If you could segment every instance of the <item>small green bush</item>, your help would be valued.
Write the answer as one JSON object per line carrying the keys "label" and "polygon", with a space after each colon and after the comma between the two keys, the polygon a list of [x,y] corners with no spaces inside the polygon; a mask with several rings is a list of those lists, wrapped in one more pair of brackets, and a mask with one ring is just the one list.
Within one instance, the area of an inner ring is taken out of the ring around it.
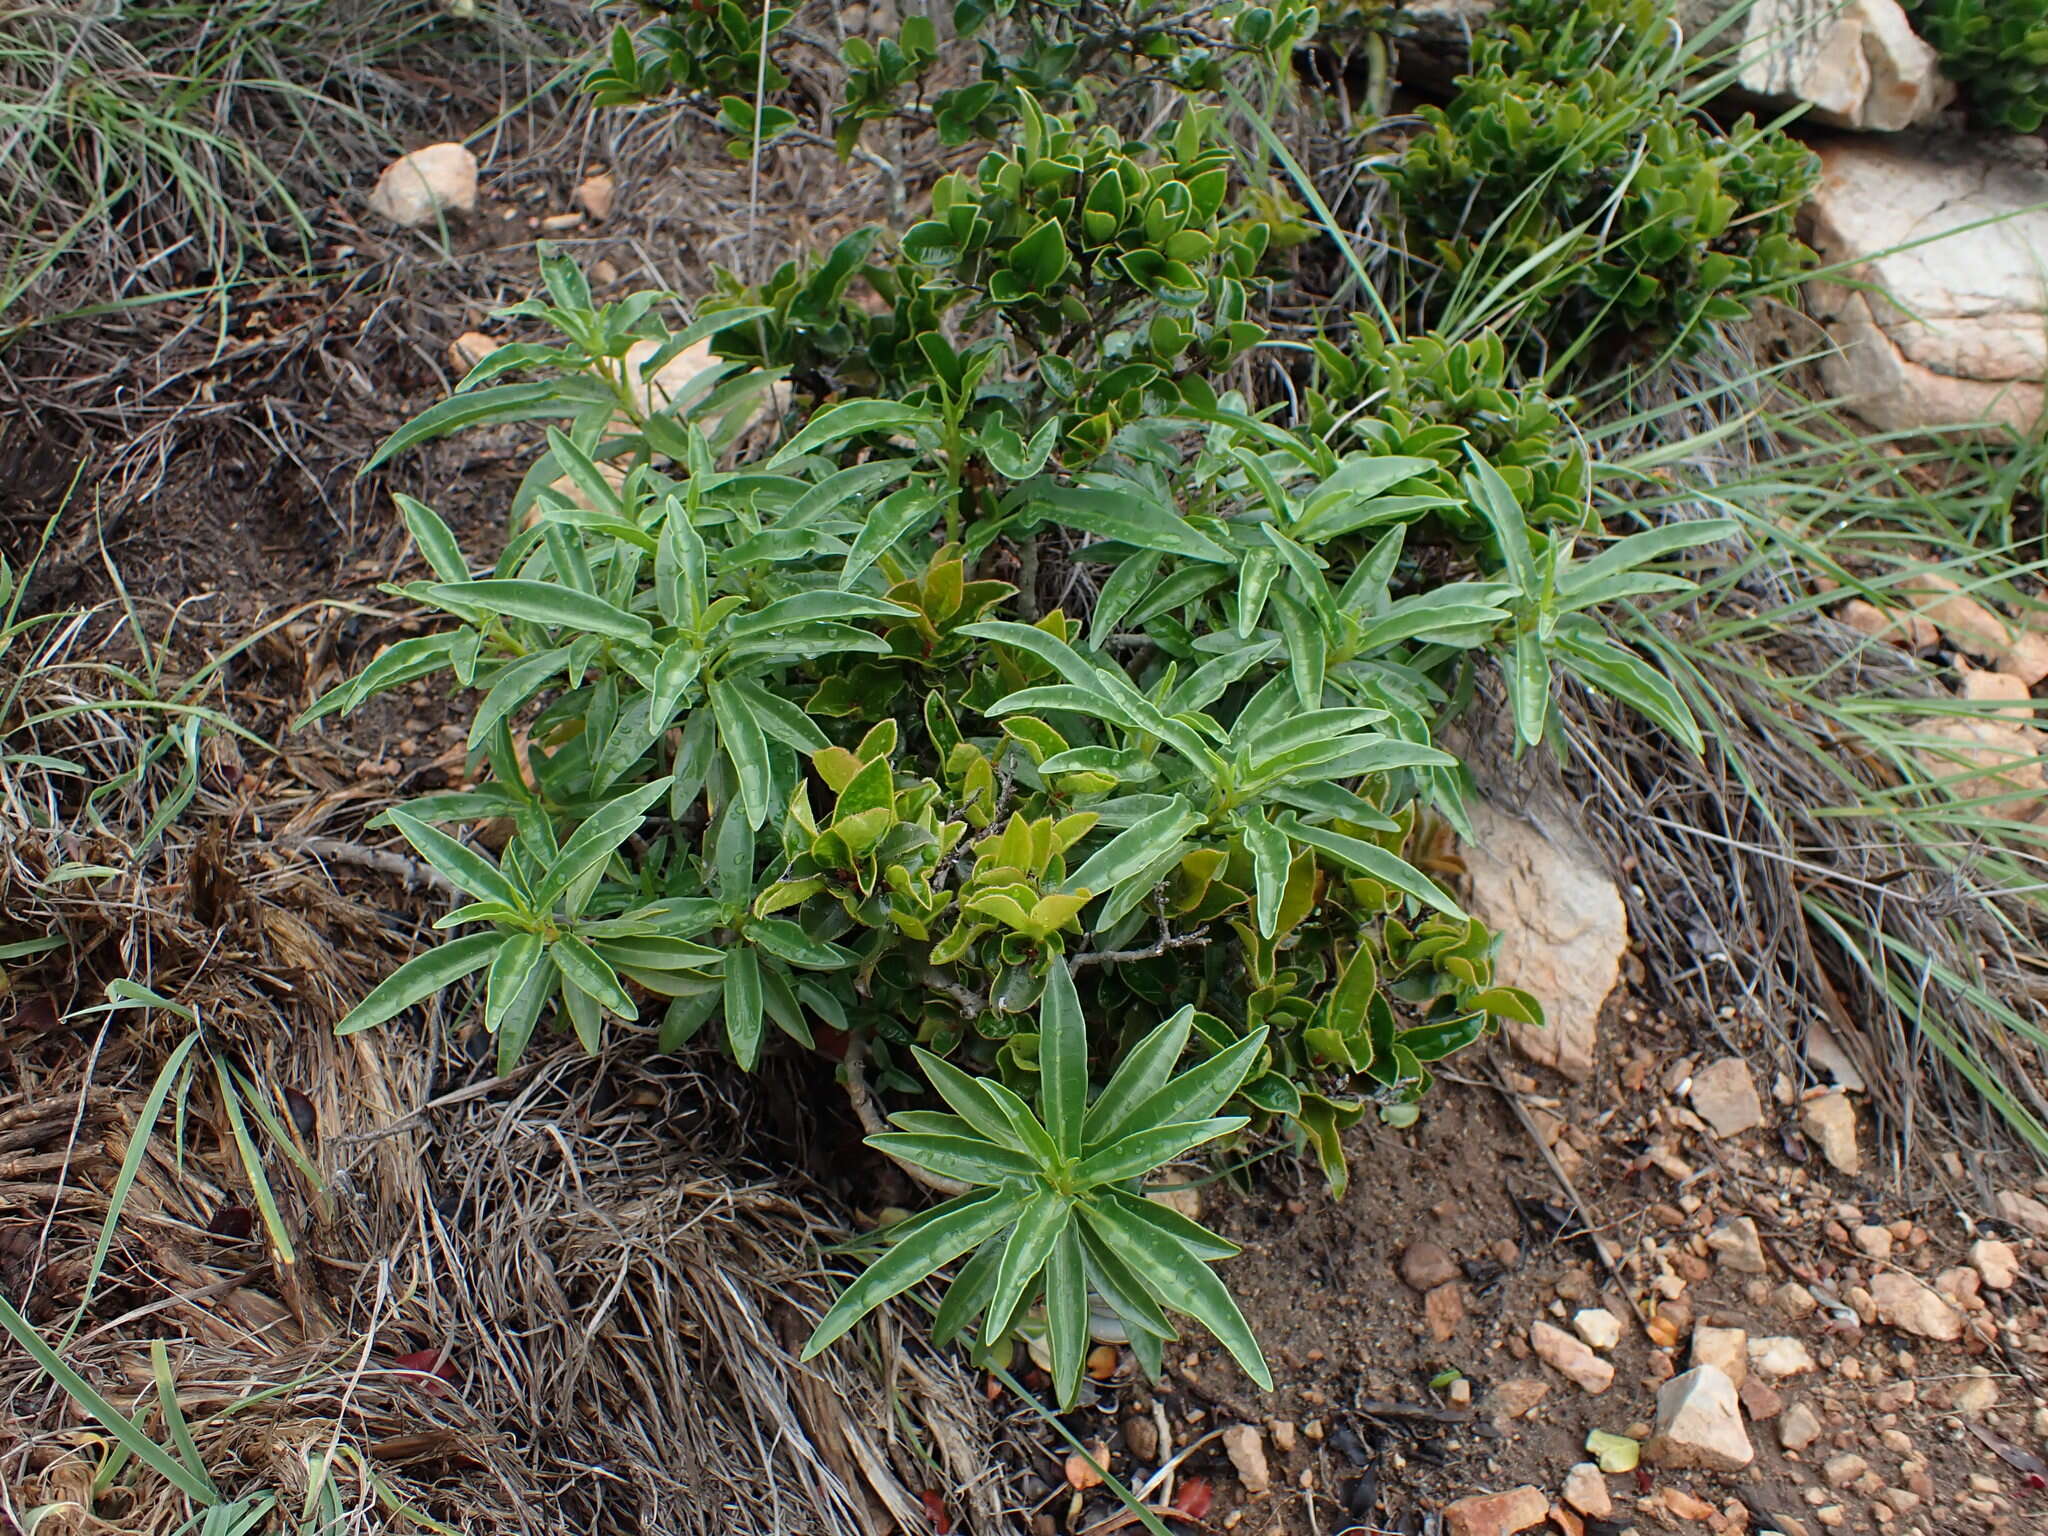
{"label": "small green bush", "polygon": [[[1437,1062],[1538,1007],[1492,977],[1493,938],[1427,870],[1445,824],[1462,824],[1465,773],[1434,740],[1479,665],[1498,665],[1524,743],[1545,739],[1558,674],[1631,703],[1696,747],[1698,731],[1669,681],[1603,632],[1601,606],[1688,585],[1647,565],[1728,531],[1703,522],[1606,539],[1586,513],[1586,470],[1551,399],[1513,388],[1497,337],[1393,339],[1361,323],[1348,348],[1319,345],[1302,425],[1284,429],[1227,386],[1266,334],[1252,313],[1287,208],[1245,185],[1219,110],[1191,102],[1163,142],[1136,144],[1076,107],[1056,115],[1005,75],[973,111],[1003,135],[897,239],[870,229],[754,288],[729,280],[692,325],[671,334],[657,293],[599,305],[573,263],[544,252],[545,295],[510,311],[546,337],[503,346],[378,454],[487,422],[555,419],[512,507],[512,538],[482,574],[430,507],[398,503],[432,577],[395,590],[448,623],[383,651],[308,718],[429,677],[475,697],[468,784],[394,808],[383,820],[470,899],[439,923],[458,934],[388,977],[339,1026],[373,1027],[470,976],[506,1072],[543,1028],[566,1027],[591,1051],[620,1031],[669,1052],[708,1030],[744,1069],[778,1036],[862,1064],[849,1091],[935,1092],[949,1109],[903,1108],[872,1144],[963,1196],[901,1225],[813,1340],[819,1348],[882,1299],[963,1258],[939,1323],[992,1349],[1042,1333],[1063,1403],[1076,1393],[1089,1313],[1111,1312],[1154,1371],[1175,1312],[1207,1325],[1262,1380],[1257,1348],[1208,1266],[1230,1246],[1138,1199],[1147,1172],[1219,1138],[1283,1134],[1312,1152],[1335,1189],[1348,1178],[1340,1135],[1369,1111],[1405,1125]],[[1263,60],[1313,29],[1313,10],[1233,8],[1234,57]],[[920,72],[926,37],[858,56],[868,111]],[[746,426],[784,373],[798,392],[777,447],[748,457]],[[702,340],[727,360],[658,406],[646,380]]]}
{"label": "small green bush", "polygon": [[1810,257],[1792,233],[1796,208],[1816,175],[1816,161],[1795,141],[1744,118],[1719,134],[1677,94],[1684,73],[1667,7],[1648,0],[1597,0],[1559,15],[1555,6],[1524,0],[1503,10],[1504,29],[1476,41],[1472,67],[1447,107],[1422,109],[1427,127],[1387,172],[1417,256],[1434,259],[1443,273],[1428,289],[1433,312],[1493,323],[1511,319],[1544,337],[1554,354],[1592,357],[1690,350],[1712,322],[1743,317],[1746,297],[1792,277]]}
{"label": "small green bush", "polygon": [[2033,133],[2048,119],[2048,0],[1906,0],[1906,8],[1920,34],[1940,55],[1945,70],[1963,89],[1973,116],[1982,123],[2020,133]]}

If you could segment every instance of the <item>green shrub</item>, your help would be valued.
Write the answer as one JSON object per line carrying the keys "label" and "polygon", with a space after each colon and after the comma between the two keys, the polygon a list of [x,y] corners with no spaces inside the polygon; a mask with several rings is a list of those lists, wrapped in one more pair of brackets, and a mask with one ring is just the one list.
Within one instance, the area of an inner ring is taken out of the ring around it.
{"label": "green shrub", "polygon": [[[1286,1134],[1313,1151],[1333,1188],[1347,1179],[1340,1134],[1368,1111],[1407,1124],[1437,1062],[1537,1005],[1492,977],[1493,939],[1425,869],[1445,823],[1462,824],[1465,774],[1434,738],[1479,665],[1499,665],[1522,741],[1545,739],[1557,673],[1619,696],[1696,746],[1698,732],[1667,680],[1603,633],[1600,606],[1687,585],[1644,565],[1727,532],[1703,522],[1605,541],[1586,515],[1586,470],[1551,399],[1513,387],[1496,337],[1393,339],[1361,324],[1350,350],[1320,345],[1302,429],[1282,429],[1225,385],[1265,333],[1251,312],[1286,207],[1243,186],[1217,110],[1190,103],[1164,143],[1141,144],[1007,82],[975,110],[1008,128],[971,171],[946,175],[900,240],[867,230],[751,289],[729,280],[693,325],[671,335],[657,293],[599,305],[572,263],[544,249],[545,295],[510,312],[553,335],[501,347],[377,456],[480,423],[553,418],[494,567],[480,574],[431,508],[399,499],[431,577],[395,590],[448,622],[389,648],[312,708],[311,719],[429,676],[475,697],[468,784],[393,809],[383,820],[471,900],[440,921],[454,935],[374,988],[339,1027],[368,1028],[471,976],[505,1072],[544,1027],[567,1027],[592,1051],[620,1031],[669,1052],[706,1030],[750,1069],[776,1036],[864,1061],[885,1093],[936,1092],[952,1110],[904,1109],[874,1146],[969,1193],[905,1225],[820,1331],[818,1348],[876,1302],[962,1257],[939,1327],[1000,1349],[1019,1332],[1043,1332],[1070,1401],[1089,1311],[1112,1312],[1154,1368],[1174,1310],[1209,1326],[1257,1376],[1257,1347],[1206,1268],[1228,1245],[1133,1198],[1152,1168],[1222,1137]],[[744,457],[746,423],[780,373],[806,397],[773,452]],[[1287,47],[1315,17],[1303,7],[1232,11],[1244,51]],[[661,405],[645,382],[684,348],[713,339],[727,361]],[[861,56],[870,106],[918,72],[926,38]],[[1080,600],[1045,610],[1038,571],[1050,557]]]}
{"label": "green shrub", "polygon": [[2034,133],[2048,117],[2048,0],[1905,0],[1917,31],[1940,54],[1945,71],[1964,89],[1973,116],[1984,124],[2021,133]]}
{"label": "green shrub", "polygon": [[1388,172],[1416,255],[1432,258],[1443,271],[1429,289],[1429,313],[1475,324],[1515,320],[1541,335],[1556,355],[1683,352],[1697,345],[1712,322],[1743,317],[1748,296],[1785,281],[1810,258],[1792,233],[1796,208],[1816,175],[1814,158],[1795,141],[1744,118],[1719,134],[1677,95],[1684,69],[1666,7],[1649,0],[1597,0],[1559,15],[1556,7],[1527,0],[1505,9],[1506,27],[1475,42],[1473,67],[1446,108],[1424,107],[1426,125]]}

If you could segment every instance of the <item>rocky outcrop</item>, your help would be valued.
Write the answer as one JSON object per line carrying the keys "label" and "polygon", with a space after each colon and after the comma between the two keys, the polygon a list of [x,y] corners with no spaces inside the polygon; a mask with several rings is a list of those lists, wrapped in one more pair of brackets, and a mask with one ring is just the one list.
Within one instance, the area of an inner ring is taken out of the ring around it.
{"label": "rocky outcrop", "polygon": [[1823,385],[1875,428],[1904,431],[1964,423],[1995,423],[2025,433],[2048,407],[2048,230],[2048,172],[1978,143],[1898,144],[1855,140],[1822,145],[1823,178],[1810,206],[1810,240],[1825,261],[1845,267],[1839,276],[1869,287],[1857,290],[1833,279],[1808,284],[1809,306],[1827,328],[1837,350],[1821,364]]}
{"label": "rocky outcrop", "polygon": [[1916,34],[1896,0],[1682,0],[1679,14],[1693,36],[1719,24],[1729,29],[1708,41],[1709,54],[1732,53],[1736,61],[1735,87],[1777,109],[1805,105],[1811,120],[1854,130],[1895,131],[1931,122],[1954,98],[1955,88],[1941,73],[1937,53]]}

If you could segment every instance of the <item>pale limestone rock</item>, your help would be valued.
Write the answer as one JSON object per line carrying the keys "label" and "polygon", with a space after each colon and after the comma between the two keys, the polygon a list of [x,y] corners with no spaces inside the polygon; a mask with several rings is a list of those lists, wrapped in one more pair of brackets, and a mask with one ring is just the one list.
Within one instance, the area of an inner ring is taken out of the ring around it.
{"label": "pale limestone rock", "polygon": [[1402,1254],[1399,1266],[1404,1282],[1418,1292],[1427,1292],[1459,1278],[1459,1270],[1451,1255],[1439,1245],[1425,1241],[1409,1244]]}
{"label": "pale limestone rock", "polygon": [[1736,1388],[1727,1375],[1713,1366],[1703,1364],[1674,1377],[1659,1388],[1655,1428],[1644,1453],[1652,1463],[1675,1469],[1694,1468],[1727,1472],[1739,1471],[1754,1459],[1754,1451],[1741,1417]]}
{"label": "pale limestone rock", "polygon": [[1898,1270],[1887,1270],[1874,1276],[1869,1285],[1878,1320],[1887,1325],[1929,1339],[1951,1343],[1962,1336],[1964,1323],[1962,1313],[1935,1291],[1912,1276]]}
{"label": "pale limestone rock", "polygon": [[1820,365],[1823,384],[1873,426],[1901,431],[1979,421],[1995,422],[2025,434],[2048,405],[2048,290],[2038,252],[2048,247],[2048,170],[1965,141],[1912,148],[1857,139],[1822,145],[1823,177],[1810,206],[1813,244],[1828,262],[1850,264],[1845,276],[1874,286],[1867,292],[1820,280],[1808,285],[1810,303],[1841,351]]}
{"label": "pale limestone rock", "polygon": [[1750,1367],[1761,1376],[1778,1380],[1815,1370],[1815,1363],[1805,1344],[1799,1339],[1787,1336],[1749,1339],[1747,1349]]}
{"label": "pale limestone rock", "polygon": [[1729,1138],[1760,1126],[1764,1120],[1763,1107],[1747,1062],[1739,1056],[1730,1056],[1713,1063],[1694,1074],[1690,1095],[1692,1108],[1719,1139]]}
{"label": "pale limestone rock", "polygon": [[1794,1403],[1780,1416],[1778,1432],[1781,1445],[1788,1450],[1802,1450],[1820,1437],[1823,1427],[1812,1409],[1803,1403]]}
{"label": "pale limestone rock", "polygon": [[1976,1367],[1955,1386],[1951,1396],[1953,1410],[1966,1418],[1981,1418],[1997,1407],[2000,1396],[1999,1382],[1981,1367]]}
{"label": "pale limestone rock", "polygon": [[2009,1190],[1998,1192],[1995,1198],[1995,1210],[2000,1219],[2023,1228],[2037,1236],[2048,1237],[2048,1205],[2024,1193]]}
{"label": "pale limestone rock", "polygon": [[1251,1494],[1265,1493],[1271,1486],[1270,1472],[1260,1429],[1247,1423],[1227,1427],[1222,1434],[1222,1443],[1244,1489]]}
{"label": "pale limestone rock", "polygon": [[1690,1361],[1693,1366],[1711,1365],[1727,1376],[1739,1390],[1743,1386],[1749,1367],[1747,1334],[1743,1329],[1697,1324],[1692,1333]]}
{"label": "pale limestone rock", "polygon": [[1549,1514],[1549,1499],[1534,1486],[1523,1486],[1500,1493],[1476,1495],[1459,1500],[1443,1509],[1444,1529],[1448,1536],[1510,1536],[1543,1523]]}
{"label": "pale limestone rock", "polygon": [[458,143],[440,143],[409,153],[386,167],[368,199],[370,211],[389,222],[408,229],[433,225],[450,215],[474,212],[478,195],[478,166],[474,154]]}
{"label": "pale limestone rock", "polygon": [[[1808,106],[1809,118],[1837,127],[1873,131],[1894,131],[1932,121],[1954,97],[1954,87],[1941,72],[1937,53],[1915,34],[1897,0],[1753,0],[1736,23],[1736,31],[1716,39],[1715,52],[1740,50],[1736,86],[1779,107]],[[1679,12],[1693,34],[1745,0],[1684,0]]]}
{"label": "pale limestone rock", "polygon": [[1604,1393],[1613,1383],[1615,1373],[1613,1365],[1599,1357],[1579,1339],[1548,1323],[1537,1321],[1531,1325],[1530,1341],[1538,1356],[1593,1396]]}
{"label": "pale limestone rock", "polygon": [[1949,795],[1986,817],[2013,820],[2032,820],[2048,803],[2048,773],[2044,773],[2043,738],[2032,730],[1987,718],[1950,717],[1927,721],[1922,733],[1941,743],[1920,748],[1920,757],[1927,772]]}
{"label": "pale limestone rock", "polygon": [[1603,1307],[1580,1309],[1573,1316],[1573,1327],[1581,1339],[1591,1348],[1601,1351],[1612,1350],[1622,1338],[1622,1324],[1613,1314]]}
{"label": "pale limestone rock", "polygon": [[470,331],[462,334],[449,344],[449,359],[451,366],[460,372],[466,373],[502,344],[497,339],[485,333]]}
{"label": "pale limestone rock", "polygon": [[1981,1278],[1983,1284],[1995,1290],[2007,1290],[2017,1283],[2020,1272],[2018,1252],[2011,1243],[1993,1239],[1980,1239],[1973,1243],[1969,1251],[1969,1261]]}
{"label": "pale limestone rock", "polygon": [[1706,1240],[1709,1249],[1718,1255],[1722,1264],[1738,1273],[1761,1275],[1768,1272],[1768,1265],[1754,1219],[1746,1216],[1725,1219],[1709,1233]]}
{"label": "pale limestone rock", "polygon": [[1494,972],[1495,982],[1525,988],[1543,1005],[1547,1025],[1535,1029],[1510,1021],[1507,1031],[1518,1051],[1576,1081],[1586,1081],[1594,1069],[1599,1014],[1618,981],[1628,939],[1626,915],[1619,890],[1581,837],[1569,827],[1539,828],[1481,801],[1469,807],[1475,838],[1465,852],[1473,914],[1501,933],[1501,948]]}
{"label": "pale limestone rock", "polygon": [[1595,1463],[1583,1462],[1572,1466],[1564,1481],[1561,1495],[1564,1503],[1585,1517],[1605,1520],[1612,1514],[1613,1506],[1611,1495],[1605,1478]]}
{"label": "pale limestone rock", "polygon": [[2048,637],[2008,620],[1965,593],[1956,579],[1936,570],[1917,571],[1899,586],[1900,594],[1936,625],[1957,648],[1990,661],[1999,673],[2010,675],[2028,687],[2048,677]]}
{"label": "pale limestone rock", "polygon": [[1801,1106],[1803,1124],[1807,1133],[1816,1143],[1829,1164],[1842,1173],[1853,1175],[1861,1171],[1860,1151],[1856,1139],[1856,1116],[1851,1102],[1842,1093],[1827,1093],[1808,1100]]}
{"label": "pale limestone rock", "polygon": [[609,217],[614,203],[616,190],[613,177],[607,173],[596,173],[582,180],[573,191],[572,198],[593,221],[602,223]]}

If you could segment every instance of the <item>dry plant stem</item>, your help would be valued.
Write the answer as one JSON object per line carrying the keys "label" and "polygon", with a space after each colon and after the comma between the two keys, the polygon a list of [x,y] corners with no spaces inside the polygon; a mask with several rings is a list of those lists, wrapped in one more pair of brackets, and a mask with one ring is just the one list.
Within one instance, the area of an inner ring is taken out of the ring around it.
{"label": "dry plant stem", "polygon": [[[886,1133],[888,1126],[875,1102],[864,1073],[865,1053],[864,1043],[857,1034],[849,1036],[843,1064],[844,1082],[849,1101],[867,1134],[873,1136]],[[892,1157],[893,1161],[915,1182],[937,1193],[950,1197],[966,1194],[971,1186],[926,1171],[908,1162]]]}

